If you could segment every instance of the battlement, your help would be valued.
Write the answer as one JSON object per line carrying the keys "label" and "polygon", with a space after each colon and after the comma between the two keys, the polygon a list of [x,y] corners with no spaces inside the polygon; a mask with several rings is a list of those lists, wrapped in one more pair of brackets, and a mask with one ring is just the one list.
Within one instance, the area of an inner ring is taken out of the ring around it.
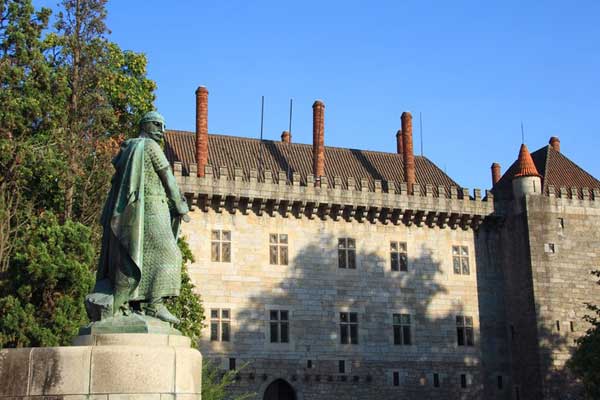
{"label": "battlement", "polygon": [[548,185],[548,197],[553,198],[568,199],[577,201],[578,200],[595,202],[600,200],[600,189],[596,188],[591,188],[583,187],[585,188],[571,187],[558,187],[558,188],[553,185]]}
{"label": "battlement", "polygon": [[446,228],[477,229],[484,219],[494,214],[493,194],[487,190],[483,199],[480,189],[474,189],[472,194],[464,188],[414,184],[414,194],[410,194],[406,182],[397,185],[393,182],[375,180],[371,190],[367,180],[350,177],[344,183],[341,177],[335,177],[331,183],[325,176],[316,182],[312,175],[307,176],[304,185],[296,172],[287,177],[286,171],[280,171],[275,175],[267,169],[260,177],[257,169],[251,169],[246,177],[241,168],[236,168],[231,175],[226,167],[219,167],[217,177],[211,165],[205,165],[204,177],[197,177],[197,165],[189,163],[189,176],[183,176],[181,163],[175,162],[173,168],[177,181],[191,204],[205,211],[211,208],[218,212],[225,210],[232,213],[240,212],[244,214],[252,211],[258,215],[267,214],[273,216],[277,213],[283,217],[316,218],[388,224],[388,223]]}

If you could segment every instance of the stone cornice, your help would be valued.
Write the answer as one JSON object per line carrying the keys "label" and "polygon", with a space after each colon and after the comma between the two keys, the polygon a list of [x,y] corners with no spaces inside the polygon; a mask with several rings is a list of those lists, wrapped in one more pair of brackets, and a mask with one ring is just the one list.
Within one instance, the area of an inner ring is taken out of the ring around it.
{"label": "stone cornice", "polygon": [[206,211],[211,208],[218,212],[267,214],[273,216],[277,213],[286,218],[298,218],[366,221],[372,223],[413,225],[446,228],[477,229],[484,219],[493,217],[494,212],[493,195],[486,190],[485,200],[481,198],[481,191],[475,188],[472,197],[467,189],[453,187],[448,190],[444,187],[435,188],[429,184],[425,186],[424,196],[419,195],[421,191],[420,185],[416,184],[414,190],[415,195],[409,195],[406,184],[401,184],[399,188],[391,182],[375,181],[374,190],[369,192],[367,183],[362,181],[361,190],[356,190],[356,181],[352,178],[348,178],[347,185],[348,189],[342,189],[341,178],[335,178],[333,182],[329,182],[324,176],[316,184],[312,176],[308,177],[306,186],[301,186],[299,177],[295,173],[289,183],[285,172],[280,172],[276,184],[271,171],[264,171],[264,181],[259,181],[257,170],[251,170],[249,180],[243,180],[241,168],[234,171],[234,179],[228,179],[228,171],[221,167],[218,180],[212,175],[213,166],[205,166],[205,177],[196,177],[195,165],[191,164],[189,177],[182,175],[181,163],[175,163],[173,169],[180,188],[192,204]]}

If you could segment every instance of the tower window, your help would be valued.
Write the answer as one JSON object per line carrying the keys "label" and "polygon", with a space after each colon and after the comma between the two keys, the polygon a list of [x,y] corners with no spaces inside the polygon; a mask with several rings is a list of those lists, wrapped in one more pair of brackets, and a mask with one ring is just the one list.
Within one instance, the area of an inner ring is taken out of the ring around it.
{"label": "tower window", "polygon": [[468,316],[456,316],[457,342],[458,346],[474,346],[474,340],[473,321],[472,317]]}
{"label": "tower window", "polygon": [[211,321],[210,325],[211,333],[210,340],[215,341],[230,342],[230,322],[231,322],[229,309],[211,309]]}
{"label": "tower window", "polygon": [[289,314],[288,310],[270,310],[269,314],[270,322],[270,343],[289,343]]}
{"label": "tower window", "polygon": [[269,257],[271,265],[288,265],[288,234],[269,234]]}
{"label": "tower window", "polygon": [[400,384],[400,375],[399,371],[393,371],[393,386],[399,386]]}
{"label": "tower window", "polygon": [[394,344],[397,345],[412,345],[411,324],[411,314],[393,314],[393,322]]}
{"label": "tower window", "polygon": [[341,344],[358,344],[358,321],[356,312],[340,312],[340,340]]}
{"label": "tower window", "polygon": [[356,249],[355,240],[351,238],[340,238],[338,241],[338,262],[339,268],[356,269]]}
{"label": "tower window", "polygon": [[211,261],[216,262],[231,262],[231,231],[223,230],[212,230],[211,235]]}
{"label": "tower window", "polygon": [[392,241],[390,244],[390,251],[391,271],[407,271],[407,246],[406,242],[401,242]]}
{"label": "tower window", "polygon": [[470,275],[469,257],[468,246],[452,246],[453,268],[454,274],[463,275]]}

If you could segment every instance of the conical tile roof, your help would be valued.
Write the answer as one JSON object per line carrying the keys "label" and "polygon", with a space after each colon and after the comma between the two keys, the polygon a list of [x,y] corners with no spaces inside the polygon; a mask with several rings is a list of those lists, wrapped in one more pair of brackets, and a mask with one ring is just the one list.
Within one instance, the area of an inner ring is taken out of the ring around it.
{"label": "conical tile roof", "polygon": [[518,160],[518,168],[517,172],[513,177],[525,177],[534,176],[541,177],[525,144],[521,144]]}

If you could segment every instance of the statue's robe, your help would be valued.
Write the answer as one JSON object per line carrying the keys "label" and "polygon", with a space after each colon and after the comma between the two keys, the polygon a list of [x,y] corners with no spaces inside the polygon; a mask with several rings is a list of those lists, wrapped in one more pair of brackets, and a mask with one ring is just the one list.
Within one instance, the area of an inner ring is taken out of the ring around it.
{"label": "statue's robe", "polygon": [[169,210],[169,200],[157,171],[170,167],[160,147],[154,140],[142,137],[125,141],[122,145],[119,154],[112,160],[116,171],[112,181],[112,185],[100,220],[104,228],[101,255],[97,275],[95,292],[105,292],[110,291],[114,298],[113,312],[117,312],[120,307],[130,301],[147,301],[163,297],[179,296],[182,258],[176,242],[176,235],[173,231],[173,218]]}

